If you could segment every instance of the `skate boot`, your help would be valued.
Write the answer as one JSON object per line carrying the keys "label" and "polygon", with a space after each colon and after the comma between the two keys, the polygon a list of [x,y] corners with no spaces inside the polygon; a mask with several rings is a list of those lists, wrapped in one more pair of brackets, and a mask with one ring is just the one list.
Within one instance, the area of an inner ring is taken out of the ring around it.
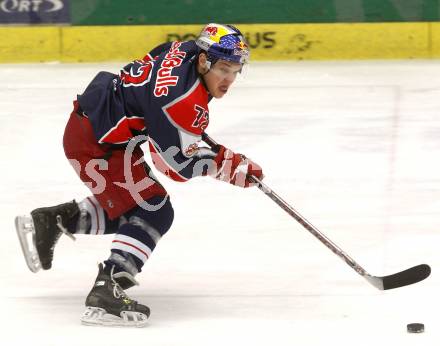
{"label": "skate boot", "polygon": [[16,229],[27,265],[32,272],[36,272],[42,268],[45,270],[51,269],[52,264],[54,248],[61,235],[65,234],[75,241],[75,237],[67,230],[68,225],[77,219],[79,213],[79,209],[76,201],[71,202],[51,207],[38,208],[31,212],[31,217],[27,216],[17,216],[15,220]]}
{"label": "skate boot", "polygon": [[86,325],[95,325],[133,327],[142,327],[146,326],[150,311],[148,307],[138,303],[128,297],[121,287],[119,282],[122,280],[131,280],[131,286],[138,284],[132,275],[126,272],[114,273],[114,265],[109,270],[107,265],[105,270],[103,265],[99,263],[99,272],[93,287],[86,299],[86,309],[80,321]]}

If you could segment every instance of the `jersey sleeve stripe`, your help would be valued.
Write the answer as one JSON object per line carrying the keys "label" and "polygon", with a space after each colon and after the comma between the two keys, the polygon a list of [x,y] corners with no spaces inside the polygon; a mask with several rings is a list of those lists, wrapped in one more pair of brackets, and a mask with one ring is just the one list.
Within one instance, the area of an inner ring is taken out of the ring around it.
{"label": "jersey sleeve stripe", "polygon": [[132,130],[142,131],[146,129],[143,117],[129,117],[124,116],[124,117],[120,119],[118,123],[105,134],[100,138],[99,143],[123,144],[129,141],[133,136]]}
{"label": "jersey sleeve stripe", "polygon": [[159,171],[168,176],[172,179],[176,181],[182,182],[186,182],[188,179],[183,176],[167,162],[153,144],[149,140],[149,146],[151,154],[152,159],[155,166]]}

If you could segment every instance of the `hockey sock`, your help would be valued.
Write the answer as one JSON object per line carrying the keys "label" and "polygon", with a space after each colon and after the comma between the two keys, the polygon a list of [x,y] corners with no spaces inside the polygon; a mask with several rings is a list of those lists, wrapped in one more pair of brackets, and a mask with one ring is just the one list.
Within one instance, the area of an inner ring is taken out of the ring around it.
{"label": "hockey sock", "polygon": [[[115,264],[118,271],[122,270],[127,271],[133,275],[137,274],[151,255],[161,237],[168,231],[172,224],[174,217],[174,213],[169,197],[165,204],[159,209],[155,211],[150,211],[137,207],[124,214],[124,216],[127,222],[121,225],[118,230],[112,243],[111,250],[111,254],[106,264]],[[147,201],[155,205],[159,203],[162,197],[154,197]]]}
{"label": "hockey sock", "polygon": [[100,205],[94,196],[86,198],[77,204],[80,210],[79,218],[76,220],[76,224],[69,228],[69,231],[74,230],[72,233],[81,234],[100,235],[105,234],[112,234],[116,233],[121,223],[125,221],[123,217],[113,220],[109,218],[106,212]]}

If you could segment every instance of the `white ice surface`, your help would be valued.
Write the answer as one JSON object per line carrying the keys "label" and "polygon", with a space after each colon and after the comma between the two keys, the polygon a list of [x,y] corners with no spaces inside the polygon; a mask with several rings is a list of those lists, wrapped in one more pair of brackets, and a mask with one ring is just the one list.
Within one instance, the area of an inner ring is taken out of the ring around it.
{"label": "white ice surface", "polygon": [[[152,308],[149,327],[136,330],[80,326],[79,318],[84,308],[84,300],[97,273],[97,263],[107,258],[112,236],[79,236],[75,243],[64,236],[56,247],[53,270],[32,274],[26,267],[14,230],[14,215],[27,213],[34,208],[86,197],[88,193],[64,157],[62,146],[63,130],[76,94],[81,92],[96,72],[103,69],[115,72],[124,64],[62,64],[0,65],[2,81],[0,88],[0,141],[1,163],[0,223],[2,234],[0,245],[1,345],[191,345],[438,345],[440,341],[439,297],[440,277],[437,270],[440,260],[440,61],[314,62],[253,64],[245,80],[239,81],[224,99],[211,104],[209,133],[215,139],[252,158],[263,166],[268,184],[373,275],[387,275],[421,263],[431,264],[432,276],[419,284],[382,293],[371,286],[257,189],[242,190],[209,178],[200,178],[181,185],[159,176],[171,194],[176,216],[173,227],[163,239],[139,276],[141,286],[129,291],[129,295]],[[406,332],[406,323],[423,322],[426,328],[425,334],[411,335]]]}

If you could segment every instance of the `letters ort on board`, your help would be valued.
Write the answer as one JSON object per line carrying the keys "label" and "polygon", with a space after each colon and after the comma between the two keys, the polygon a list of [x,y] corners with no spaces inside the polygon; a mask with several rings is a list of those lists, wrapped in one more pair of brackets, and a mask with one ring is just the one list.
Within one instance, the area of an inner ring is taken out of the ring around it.
{"label": "letters ort on board", "polygon": [[70,0],[0,0],[0,24],[11,24],[15,23],[28,24],[55,23],[70,23]]}

